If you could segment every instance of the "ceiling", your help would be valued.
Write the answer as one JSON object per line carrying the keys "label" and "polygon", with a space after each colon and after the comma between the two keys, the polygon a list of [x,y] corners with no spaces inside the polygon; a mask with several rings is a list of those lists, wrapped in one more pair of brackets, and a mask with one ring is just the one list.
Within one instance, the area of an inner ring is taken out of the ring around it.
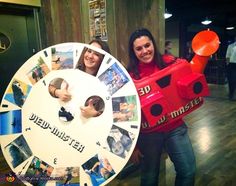
{"label": "ceiling", "polygon": [[174,20],[178,20],[183,22],[188,26],[195,24],[201,24],[201,21],[205,19],[207,17],[212,20],[211,26],[212,26],[220,28],[225,29],[226,26],[234,26],[235,28],[233,31],[229,31],[229,32],[236,33],[236,9],[235,0],[165,0],[165,4],[167,11],[171,12],[173,15],[168,21]]}

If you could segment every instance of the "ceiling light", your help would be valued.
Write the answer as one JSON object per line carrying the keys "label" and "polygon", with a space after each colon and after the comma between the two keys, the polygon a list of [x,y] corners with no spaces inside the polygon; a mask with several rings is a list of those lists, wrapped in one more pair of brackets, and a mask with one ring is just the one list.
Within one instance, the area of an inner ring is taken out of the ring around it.
{"label": "ceiling light", "polygon": [[201,22],[201,23],[205,25],[208,25],[213,22],[209,19],[207,17],[205,20]]}
{"label": "ceiling light", "polygon": [[164,18],[167,19],[171,17],[173,15],[171,13],[166,10],[168,9],[166,9],[164,14]]}
{"label": "ceiling light", "polygon": [[235,28],[232,26],[228,26],[230,27],[226,27],[226,30],[233,30]]}

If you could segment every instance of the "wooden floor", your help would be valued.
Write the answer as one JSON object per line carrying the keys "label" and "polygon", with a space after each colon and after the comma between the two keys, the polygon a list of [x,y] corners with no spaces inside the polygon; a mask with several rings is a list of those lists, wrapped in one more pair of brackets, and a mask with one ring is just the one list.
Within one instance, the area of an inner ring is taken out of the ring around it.
{"label": "wooden floor", "polygon": [[[211,96],[207,97],[203,106],[186,117],[185,120],[188,124],[189,128],[189,134],[192,141],[197,163],[196,186],[236,186],[236,101],[233,102],[228,100],[227,95],[227,85],[216,85],[210,84]],[[168,157],[165,157],[162,164],[160,178],[160,186],[174,186],[175,173],[173,165]],[[139,168],[138,170],[130,174],[126,177],[122,179],[115,178],[114,180],[109,183],[109,186],[130,186],[139,185]]]}
{"label": "wooden floor", "polygon": [[[197,163],[196,186],[236,186],[236,101],[229,101],[227,98],[227,85],[216,85],[210,84],[211,96],[207,97],[203,106],[186,117],[185,120],[188,124],[189,128],[189,134],[192,142],[196,157]],[[175,174],[173,166],[168,157],[164,155],[161,168],[160,183],[161,186],[170,186],[174,185],[174,180]],[[108,184],[110,186],[130,186],[139,185],[139,168],[129,174],[122,173]],[[1,155],[0,160],[0,171],[1,175],[10,171],[3,158]]]}

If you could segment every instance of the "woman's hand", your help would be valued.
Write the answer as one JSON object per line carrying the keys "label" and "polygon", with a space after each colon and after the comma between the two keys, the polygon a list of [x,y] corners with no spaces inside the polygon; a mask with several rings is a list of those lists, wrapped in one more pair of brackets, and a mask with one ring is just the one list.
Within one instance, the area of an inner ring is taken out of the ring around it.
{"label": "woman's hand", "polygon": [[58,88],[52,84],[50,84],[49,87],[49,92],[51,95],[52,96],[56,98],[59,98],[61,101],[66,102],[70,101],[72,97],[72,96],[68,90],[69,85],[67,84],[64,85],[66,86],[59,88]]}
{"label": "woman's hand", "polygon": [[68,92],[69,84],[65,82],[64,82],[63,86],[64,85],[63,87],[62,85],[60,89],[56,89],[54,93],[56,97],[58,97],[61,101],[66,102],[70,101],[72,97],[69,91]]}

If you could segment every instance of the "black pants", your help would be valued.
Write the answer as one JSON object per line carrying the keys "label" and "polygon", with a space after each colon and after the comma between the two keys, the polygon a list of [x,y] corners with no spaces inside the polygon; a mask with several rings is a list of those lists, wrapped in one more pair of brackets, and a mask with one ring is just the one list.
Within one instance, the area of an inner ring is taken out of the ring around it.
{"label": "black pants", "polygon": [[229,63],[227,67],[227,77],[228,81],[229,93],[229,99],[233,99],[235,91],[236,85],[236,63]]}

